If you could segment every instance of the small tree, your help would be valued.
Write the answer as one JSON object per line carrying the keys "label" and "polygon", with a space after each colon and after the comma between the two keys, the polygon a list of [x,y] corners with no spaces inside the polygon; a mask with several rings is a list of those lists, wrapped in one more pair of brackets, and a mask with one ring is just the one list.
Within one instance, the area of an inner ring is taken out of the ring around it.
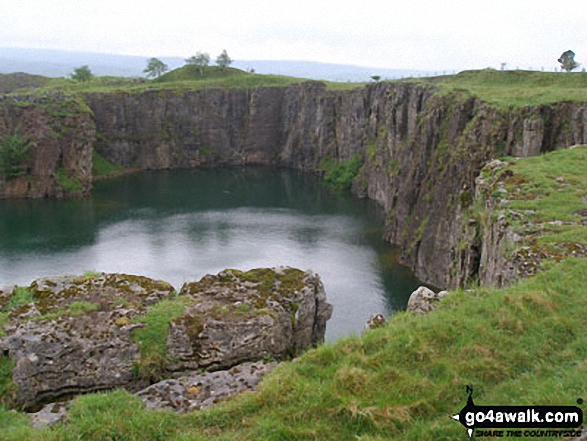
{"label": "small tree", "polygon": [[378,75],[374,75],[370,77],[376,82],[378,82],[381,78],[382,77]]}
{"label": "small tree", "polygon": [[90,68],[86,65],[83,66],[75,69],[71,75],[71,78],[76,81],[81,82],[86,82],[92,80],[94,76],[91,71]]}
{"label": "small tree", "polygon": [[147,68],[142,72],[147,74],[147,77],[158,77],[166,71],[168,70],[168,66],[160,60],[156,58],[152,58],[148,61]]}
{"label": "small tree", "polygon": [[575,53],[571,50],[567,50],[569,51],[564,52],[558,60],[559,63],[561,63],[561,68],[566,71],[569,72],[581,65],[574,60]]}
{"label": "small tree", "polygon": [[25,174],[25,167],[24,163],[26,155],[31,146],[31,143],[26,141],[24,137],[19,135],[17,127],[13,134],[5,137],[0,147],[0,172],[6,176],[6,179],[10,179]]}
{"label": "small tree", "polygon": [[197,66],[202,77],[204,73],[204,69],[208,66],[210,61],[210,57],[208,53],[197,52],[197,54],[185,60],[187,64]]}
{"label": "small tree", "polygon": [[217,57],[216,62],[218,66],[220,66],[222,71],[225,71],[227,67],[231,64],[233,60],[229,57],[226,50],[222,50],[224,51]]}

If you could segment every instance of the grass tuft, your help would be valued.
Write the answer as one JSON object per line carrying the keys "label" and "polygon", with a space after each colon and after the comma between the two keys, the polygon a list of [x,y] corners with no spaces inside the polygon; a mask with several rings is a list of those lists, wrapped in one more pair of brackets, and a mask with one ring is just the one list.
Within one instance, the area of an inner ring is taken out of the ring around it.
{"label": "grass tuft", "polygon": [[98,152],[94,151],[93,156],[93,177],[104,177],[112,175],[119,173],[124,170],[124,167],[110,163],[102,156]]}
{"label": "grass tuft", "polygon": [[179,298],[164,300],[157,303],[142,317],[133,320],[134,322],[147,324],[146,326],[133,332],[133,340],[138,343],[141,357],[135,369],[138,376],[145,377],[158,377],[165,362],[167,335],[170,321],[174,318],[178,317],[183,313],[189,299],[186,297],[177,297]]}

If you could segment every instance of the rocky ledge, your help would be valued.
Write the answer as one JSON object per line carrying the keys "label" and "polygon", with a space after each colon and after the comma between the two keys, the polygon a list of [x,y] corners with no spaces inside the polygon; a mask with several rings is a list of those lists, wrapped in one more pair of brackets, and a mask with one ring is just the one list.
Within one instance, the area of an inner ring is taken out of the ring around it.
{"label": "rocky ledge", "polygon": [[[0,389],[5,391],[0,400],[12,407],[38,411],[42,404],[89,392],[121,388],[135,392],[152,385],[140,394],[151,407],[163,407],[184,410],[206,406],[218,398],[254,386],[275,363],[249,364],[260,360],[284,360],[323,340],[326,325],[333,308],[327,303],[322,283],[317,275],[290,268],[272,268],[247,271],[226,270],[216,275],[207,275],[198,282],[184,284],[178,295],[170,284],[144,277],[119,274],[95,274],[81,277],[65,276],[35,280],[29,287],[0,290],[0,363],[11,368],[0,371],[12,373],[9,378],[0,378]],[[178,405],[173,398],[184,383],[188,398]],[[223,371],[214,377],[206,377],[206,371]],[[223,381],[226,386],[221,394],[216,390]],[[171,378],[167,383],[153,384]]]}

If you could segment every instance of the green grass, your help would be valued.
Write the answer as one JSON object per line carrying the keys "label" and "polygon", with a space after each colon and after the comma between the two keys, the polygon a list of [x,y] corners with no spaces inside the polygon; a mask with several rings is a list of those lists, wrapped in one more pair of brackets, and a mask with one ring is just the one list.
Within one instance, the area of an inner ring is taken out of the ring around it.
{"label": "green grass", "polygon": [[[213,66],[206,68],[205,73],[202,77],[196,67],[191,65],[187,65],[165,74],[155,80],[136,79],[121,77],[94,77],[91,81],[79,82],[64,78],[47,78],[41,82],[31,82],[28,88],[24,86],[13,93],[20,95],[41,95],[47,92],[63,92],[72,94],[91,93],[114,93],[119,92],[138,93],[150,90],[156,90],[181,92],[206,88],[234,88],[247,89],[259,87],[282,87],[297,83],[311,81],[305,78],[277,75],[249,73],[235,68],[228,68],[223,72],[220,68]],[[368,83],[332,82],[322,81],[329,90],[349,90],[363,87]]]}
{"label": "green grass", "polygon": [[[12,380],[12,370],[17,363],[5,356],[0,356],[0,406],[4,405],[9,403],[13,395],[16,391],[16,387]],[[0,427],[2,427],[1,423]]]}
{"label": "green grass", "polygon": [[[508,203],[504,208],[506,215],[512,218],[510,209],[519,214],[511,222],[516,232],[521,233],[527,229],[540,229],[540,235],[527,237],[524,244],[551,248],[558,243],[576,243],[587,246],[587,229],[582,223],[587,217],[576,213],[587,209],[585,199],[587,195],[587,146],[565,149],[538,156],[511,162],[506,168],[514,174],[505,179]],[[563,221],[565,225],[553,225],[548,222]],[[563,182],[556,182],[559,177],[563,178]]]}
{"label": "green grass", "polygon": [[11,93],[22,88],[41,87],[47,83],[50,79],[42,76],[23,73],[12,73],[8,74],[0,74],[0,94]]}
{"label": "green grass", "polygon": [[93,177],[106,177],[115,174],[119,173],[124,170],[124,167],[110,163],[102,156],[98,152],[94,151],[93,154]]}
{"label": "green grass", "polygon": [[224,73],[217,67],[208,67],[202,77],[194,66],[184,66],[161,76],[160,78],[153,80],[134,79],[122,77],[95,77],[92,81],[78,82],[69,79],[59,78],[51,78],[40,87],[19,90],[17,94],[36,94],[53,91],[58,91],[70,93],[103,93],[126,92],[140,92],[148,90],[164,90],[183,91],[214,87],[227,88],[250,88],[262,86],[283,86],[306,81],[307,79],[276,75],[265,75],[250,73],[229,67]]}
{"label": "green grass", "polygon": [[108,394],[95,394],[77,397],[75,407],[68,413],[68,427],[66,431],[62,428],[37,430],[31,428],[25,415],[10,411],[5,408],[0,407],[0,439],[5,440],[122,440],[129,441],[164,440],[177,431],[173,425],[176,421],[175,416],[169,412],[145,412],[140,399],[125,391],[116,391]]}
{"label": "green grass", "polygon": [[[530,106],[568,101],[587,101],[587,75],[581,72],[557,73],[516,70],[512,71],[487,70],[465,71],[455,75],[397,80],[390,82],[408,82],[426,84],[439,88],[440,93],[457,93],[478,97],[487,102],[503,108]],[[217,66],[208,67],[202,77],[195,66],[187,65],[173,71],[169,72],[154,80],[135,79],[123,77],[97,77],[87,82],[79,82],[63,78],[36,78],[19,82],[18,94],[37,94],[49,91],[58,91],[70,93],[89,93],[140,92],[148,90],[170,90],[179,92],[213,87],[226,88],[251,88],[265,86],[283,86],[306,81],[308,79],[276,75],[263,75],[230,68],[223,72]],[[364,87],[370,83],[336,82],[322,81],[329,90],[350,90]],[[13,78],[4,78],[0,77],[0,87],[3,81],[15,83]]]}
{"label": "green grass", "polygon": [[142,317],[133,320],[138,323],[144,323],[147,325],[133,332],[133,340],[138,343],[140,352],[140,361],[136,367],[137,371],[137,375],[144,377],[154,377],[159,374],[165,360],[167,335],[169,327],[169,323],[172,319],[181,315],[189,301],[189,297],[178,297],[174,299],[164,300],[155,305]]}
{"label": "green grass", "polygon": [[[502,290],[479,289],[474,297],[459,290],[443,300],[437,311],[425,317],[400,312],[384,327],[370,332],[362,338],[353,337],[312,350],[293,362],[284,364],[267,376],[257,393],[242,395],[213,409],[182,415],[146,411],[135,398],[123,391],[79,397],[66,424],[51,430],[26,432],[26,439],[143,439],[216,440],[353,439],[414,440],[465,439],[464,428],[448,417],[462,408],[466,401],[465,384],[474,385],[476,404],[513,405],[573,405],[578,397],[583,396],[587,375],[587,335],[584,331],[584,311],[587,306],[587,297],[579,280],[587,280],[587,259],[570,258],[518,285]],[[21,419],[9,426],[8,433],[23,435],[25,424]],[[5,439],[19,439],[8,434]]]}
{"label": "green grass", "polygon": [[440,88],[445,93],[455,92],[478,97],[487,102],[503,108],[514,107],[532,106],[567,101],[578,102],[587,101],[587,74],[581,72],[563,73],[553,73],[517,70],[513,71],[498,71],[490,69],[472,71],[464,71],[456,75],[452,75],[408,80],[407,81],[433,85]]}
{"label": "green grass", "polygon": [[64,168],[59,168],[55,170],[55,173],[61,186],[64,190],[68,192],[75,193],[79,192],[83,190],[83,186],[81,182],[77,178],[70,176],[70,172]]}
{"label": "green grass", "polygon": [[6,334],[2,328],[7,324],[9,320],[9,315],[11,311],[36,300],[30,290],[26,287],[22,287],[16,286],[10,295],[4,299],[3,303],[6,302],[3,306],[0,303],[0,338]]}
{"label": "green grass", "polygon": [[36,320],[51,320],[62,317],[67,316],[74,317],[87,314],[91,312],[100,310],[100,305],[96,303],[85,301],[75,301],[70,304],[67,309],[57,309],[50,312],[34,318]]}
{"label": "green grass", "polygon": [[26,287],[17,286],[14,290],[10,299],[8,303],[4,309],[10,310],[18,308],[18,307],[35,301],[35,299],[32,294],[30,290]]}
{"label": "green grass", "polygon": [[[459,74],[425,78],[416,78],[390,81],[394,83],[405,82],[436,86],[441,94],[455,93],[477,97],[500,108],[512,108],[570,101],[574,102],[587,101],[587,74],[581,72],[561,73],[516,70],[511,71],[484,70],[464,71]],[[76,82],[70,79],[60,78],[48,78],[42,81],[23,82],[23,87],[30,85],[29,89],[18,89],[17,94],[42,94],[46,92],[57,91],[69,93],[113,93],[117,92],[138,93],[149,90],[168,90],[180,93],[186,91],[212,87],[221,88],[246,88],[282,86],[308,81],[308,79],[276,75],[263,75],[230,68],[223,72],[216,66],[208,67],[202,77],[195,66],[187,65],[163,75],[155,80],[136,79],[121,77],[97,77],[87,82]],[[342,91],[365,87],[370,83],[336,82],[321,81],[329,90]]]}

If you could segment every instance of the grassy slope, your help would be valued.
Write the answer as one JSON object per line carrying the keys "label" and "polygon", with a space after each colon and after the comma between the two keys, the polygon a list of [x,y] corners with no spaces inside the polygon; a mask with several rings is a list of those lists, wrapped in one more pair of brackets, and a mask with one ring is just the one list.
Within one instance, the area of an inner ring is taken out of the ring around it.
{"label": "grassy slope", "polygon": [[284,86],[294,83],[306,81],[306,79],[274,75],[263,75],[251,73],[232,68],[222,71],[216,67],[208,67],[203,77],[193,66],[185,66],[160,76],[160,78],[153,80],[136,79],[121,77],[97,77],[87,82],[76,82],[70,79],[58,78],[50,78],[41,88],[18,91],[21,93],[45,91],[59,91],[72,93],[93,92],[115,92],[119,91],[132,92],[139,92],[149,90],[172,90],[176,91],[193,90],[212,87],[233,88],[250,88],[260,86]]}
{"label": "grassy slope", "polygon": [[533,234],[525,240],[525,244],[556,250],[558,244],[587,244],[587,227],[581,223],[587,219],[587,167],[587,147],[578,147],[557,151],[546,155],[515,161],[508,168],[514,172],[514,176],[505,180],[509,201],[508,208],[516,212],[515,219],[507,212],[515,229],[522,235],[525,230],[540,231],[535,238]]}
{"label": "grassy slope", "polygon": [[[476,404],[524,405],[574,405],[577,398],[584,397],[587,380],[587,336],[584,320],[587,298],[582,280],[587,280],[587,258],[568,258],[560,262],[547,265],[545,270],[515,286],[499,290],[479,288],[473,296],[461,291],[451,293],[435,312],[425,317],[415,317],[408,313],[398,313],[384,328],[367,333],[363,338],[354,337],[310,351],[293,362],[283,365],[267,377],[257,393],[245,394],[211,410],[182,415],[145,411],[136,398],[123,391],[79,397],[66,425],[34,432],[18,414],[0,410],[0,425],[7,427],[0,439],[175,439],[258,440],[315,439],[414,440],[466,439],[465,429],[448,417],[461,409],[466,400],[465,385],[474,385]],[[548,190],[554,175],[563,177],[582,198],[587,194],[585,147],[515,161],[510,167],[526,180],[524,192],[536,196],[536,219],[542,216],[539,200],[554,197],[560,201],[567,200],[567,191]],[[564,218],[576,208],[574,204],[559,204],[555,214],[549,213],[547,217]],[[584,235],[578,234],[574,238],[585,246]]]}
{"label": "grassy slope", "polygon": [[50,80],[49,78],[37,75],[33,75],[24,73],[12,73],[10,74],[0,74],[0,94],[9,93],[22,88],[32,88],[41,87],[47,84]]}
{"label": "grassy slope", "polygon": [[587,101],[587,74],[579,72],[565,73],[550,73],[530,71],[498,71],[490,69],[475,71],[465,71],[455,75],[409,80],[416,82],[436,85],[447,93],[451,91],[461,91],[480,98],[499,107],[522,107],[566,101]]}

